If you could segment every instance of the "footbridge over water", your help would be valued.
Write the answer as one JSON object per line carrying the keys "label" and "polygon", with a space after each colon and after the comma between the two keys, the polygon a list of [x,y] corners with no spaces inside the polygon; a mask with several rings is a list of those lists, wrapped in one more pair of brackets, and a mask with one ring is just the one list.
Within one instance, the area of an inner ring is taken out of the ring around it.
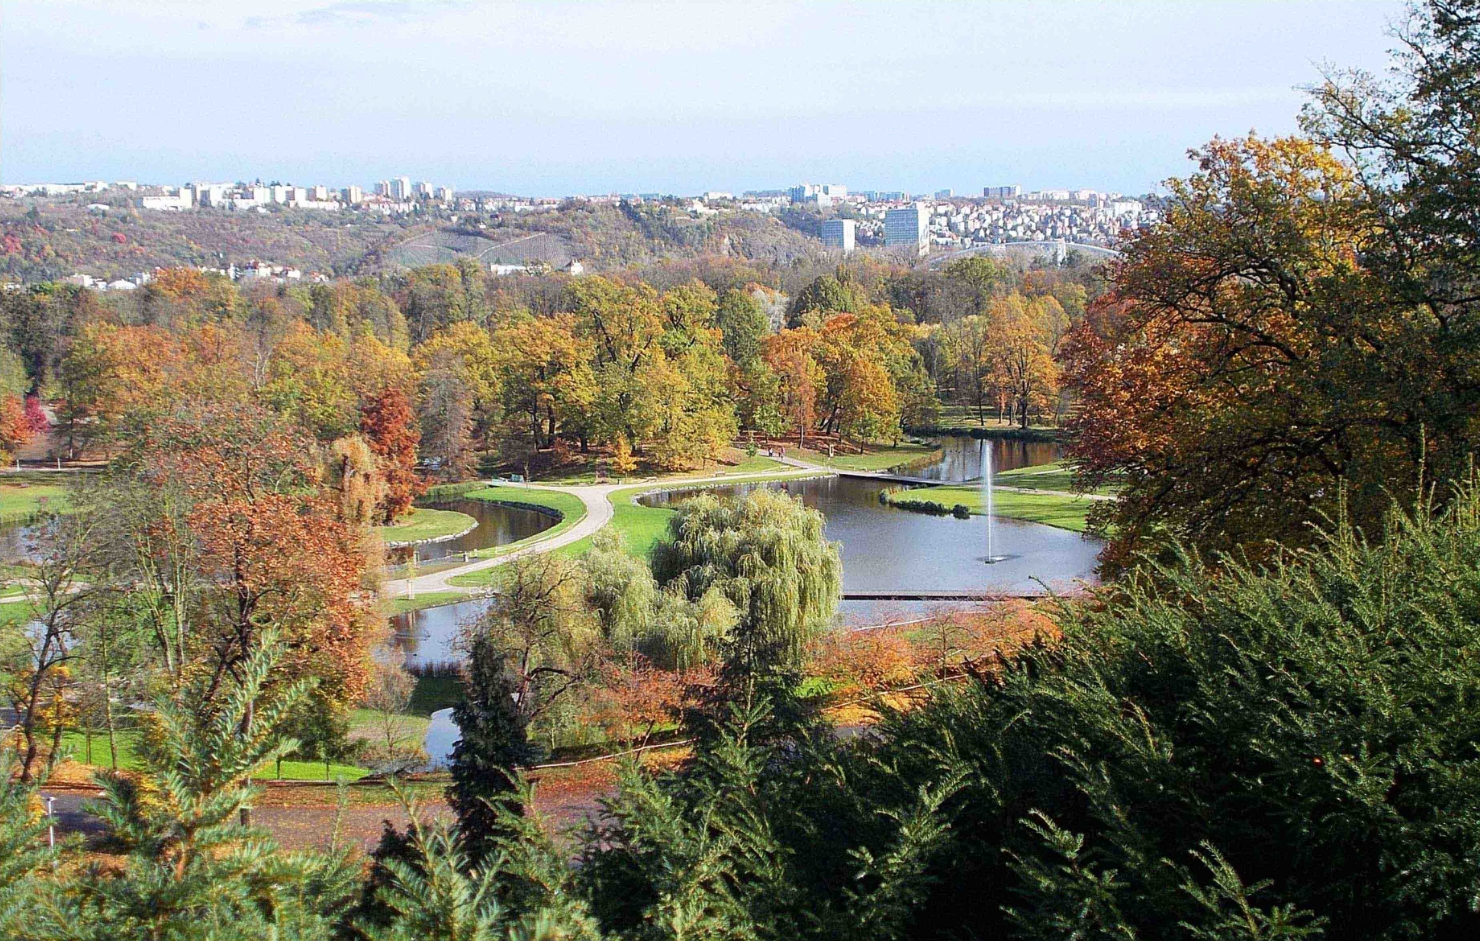
{"label": "footbridge over water", "polygon": [[1015,600],[1039,600],[1049,597],[1045,592],[1021,593],[981,590],[882,589],[878,590],[845,590],[842,595],[843,601],[928,601],[981,602]]}

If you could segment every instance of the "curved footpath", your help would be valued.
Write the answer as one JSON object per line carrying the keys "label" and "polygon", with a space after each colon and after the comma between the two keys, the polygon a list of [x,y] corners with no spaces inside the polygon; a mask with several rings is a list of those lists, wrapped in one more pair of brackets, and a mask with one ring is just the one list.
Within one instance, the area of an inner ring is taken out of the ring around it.
{"label": "curved footpath", "polygon": [[[404,597],[435,592],[460,592],[473,595],[477,590],[450,584],[452,578],[500,566],[523,556],[547,552],[567,546],[593,535],[607,525],[615,515],[611,497],[616,491],[630,489],[643,483],[617,483],[571,486],[497,481],[499,486],[563,492],[581,499],[586,511],[584,517],[572,526],[553,536],[535,539],[518,549],[490,558],[480,559],[455,567],[411,578],[387,581],[383,593],[389,597]],[[651,481],[655,490],[673,486],[686,486],[772,478],[785,479],[802,476],[797,469],[738,475],[726,475],[696,478],[673,478]],[[812,475],[833,473],[823,466],[799,465]]]}

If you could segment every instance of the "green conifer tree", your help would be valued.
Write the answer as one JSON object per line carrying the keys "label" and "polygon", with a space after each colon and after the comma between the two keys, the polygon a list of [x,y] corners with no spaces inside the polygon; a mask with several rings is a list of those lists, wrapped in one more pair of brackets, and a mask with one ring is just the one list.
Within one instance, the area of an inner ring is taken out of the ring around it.
{"label": "green conifer tree", "polygon": [[527,738],[527,724],[514,699],[515,688],[501,653],[486,632],[475,635],[469,654],[464,698],[452,709],[461,737],[452,750],[451,769],[452,784],[448,790],[448,800],[457,815],[467,850],[474,860],[479,860],[500,832],[498,806],[505,805],[517,788],[517,769],[533,761],[535,750]]}

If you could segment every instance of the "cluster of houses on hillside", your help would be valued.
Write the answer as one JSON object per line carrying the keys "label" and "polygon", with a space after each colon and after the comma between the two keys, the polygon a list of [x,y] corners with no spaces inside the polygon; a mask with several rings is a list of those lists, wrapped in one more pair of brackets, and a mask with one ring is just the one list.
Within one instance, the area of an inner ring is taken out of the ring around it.
{"label": "cluster of houses on hillside", "polygon": [[[203,266],[198,266],[197,270],[226,277],[233,281],[286,284],[305,282],[328,282],[328,276],[318,273],[306,275],[296,267],[269,264],[265,262],[252,261],[240,266],[232,264],[224,268]],[[141,271],[129,277],[110,280],[77,273],[62,279],[67,283],[98,291],[133,291],[151,282],[159,268],[152,271]]]}

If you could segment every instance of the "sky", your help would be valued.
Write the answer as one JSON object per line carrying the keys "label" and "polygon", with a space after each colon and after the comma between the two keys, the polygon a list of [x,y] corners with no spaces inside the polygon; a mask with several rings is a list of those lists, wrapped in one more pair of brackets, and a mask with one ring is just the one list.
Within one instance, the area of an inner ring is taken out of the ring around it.
{"label": "sky", "polygon": [[1284,0],[1280,2],[809,2],[480,2],[476,0],[236,0],[0,0],[0,182],[278,180],[303,185],[364,185],[397,174],[457,188],[552,196],[582,193],[770,189],[805,181],[843,183],[851,188],[980,193],[982,186],[1018,183],[1026,189],[1077,187],[1141,194],[1190,169],[1186,151],[1216,136],[1288,133],[1323,66],[1384,71],[1404,6],[1394,0]]}

